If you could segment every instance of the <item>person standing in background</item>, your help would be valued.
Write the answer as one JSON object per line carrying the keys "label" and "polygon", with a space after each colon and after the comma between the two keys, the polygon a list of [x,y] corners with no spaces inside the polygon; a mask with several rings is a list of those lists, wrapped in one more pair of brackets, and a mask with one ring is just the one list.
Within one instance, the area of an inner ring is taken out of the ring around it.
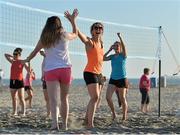
{"label": "person standing in background", "polygon": [[20,48],[16,48],[13,53],[13,56],[9,54],[7,54],[6,52],[5,57],[7,60],[7,61],[11,63],[10,81],[10,89],[12,100],[13,111],[13,115],[18,115],[17,108],[17,93],[19,98],[22,111],[22,115],[25,116],[26,110],[26,106],[24,96],[24,90],[23,73],[23,68],[25,67],[28,73],[28,67],[24,62],[24,65],[21,59],[21,57],[22,49]]}
{"label": "person standing in background", "polygon": [[148,68],[144,68],[144,73],[141,77],[140,79],[139,86],[140,92],[142,96],[141,101],[141,112],[146,113],[149,111],[149,107],[150,97],[149,98],[150,84],[151,84],[149,76],[150,72],[150,69]]}
{"label": "person standing in background", "polygon": [[35,74],[32,68],[29,66],[29,69],[27,70],[29,70],[26,75],[26,77],[24,81],[24,88],[28,95],[25,99],[25,101],[29,101],[29,108],[32,108],[32,104],[33,92],[32,81],[35,80],[36,76],[35,78]]}

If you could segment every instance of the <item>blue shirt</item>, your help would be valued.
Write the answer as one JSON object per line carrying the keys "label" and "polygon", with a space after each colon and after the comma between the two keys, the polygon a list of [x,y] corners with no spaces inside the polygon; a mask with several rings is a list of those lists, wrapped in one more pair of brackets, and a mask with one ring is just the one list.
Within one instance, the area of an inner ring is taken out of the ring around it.
{"label": "blue shirt", "polygon": [[126,78],[126,66],[125,68],[126,64],[126,56],[125,58],[121,52],[120,54],[116,55],[112,55],[111,58],[111,66],[112,68],[111,75],[110,77],[115,80]]}

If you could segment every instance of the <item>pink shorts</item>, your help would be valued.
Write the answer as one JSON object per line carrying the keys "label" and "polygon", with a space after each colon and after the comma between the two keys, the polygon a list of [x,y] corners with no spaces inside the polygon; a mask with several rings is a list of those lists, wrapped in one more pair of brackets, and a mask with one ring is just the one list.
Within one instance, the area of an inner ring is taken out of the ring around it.
{"label": "pink shorts", "polygon": [[45,72],[45,81],[59,81],[60,83],[67,84],[71,84],[72,80],[71,71],[71,67],[67,67],[69,68],[60,68],[52,70]]}

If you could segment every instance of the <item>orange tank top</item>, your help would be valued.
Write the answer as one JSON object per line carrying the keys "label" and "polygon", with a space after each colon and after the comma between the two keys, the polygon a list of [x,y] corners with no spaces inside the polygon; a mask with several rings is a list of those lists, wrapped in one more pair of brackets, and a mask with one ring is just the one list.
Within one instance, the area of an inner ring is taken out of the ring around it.
{"label": "orange tank top", "polygon": [[86,52],[88,61],[84,71],[87,72],[91,72],[96,74],[100,74],[102,72],[103,58],[104,52],[103,48],[100,47],[96,45],[97,44],[93,42],[93,48],[92,48],[87,51]]}
{"label": "orange tank top", "polygon": [[15,80],[23,80],[23,68],[24,66],[22,64],[20,60],[15,60],[17,61],[13,61],[11,67],[11,72],[10,79]]}

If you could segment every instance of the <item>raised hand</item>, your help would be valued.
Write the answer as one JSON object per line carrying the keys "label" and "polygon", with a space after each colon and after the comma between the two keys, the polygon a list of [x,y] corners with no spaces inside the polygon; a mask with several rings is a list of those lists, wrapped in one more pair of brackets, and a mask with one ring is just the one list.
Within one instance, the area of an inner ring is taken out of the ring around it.
{"label": "raised hand", "polygon": [[117,33],[117,35],[120,39],[121,38],[120,33]]}
{"label": "raised hand", "polygon": [[110,51],[114,49],[115,46],[113,45],[115,44],[111,45],[110,50],[109,48]]}
{"label": "raised hand", "polygon": [[74,9],[72,16],[77,17],[79,13],[78,10],[79,9]]}
{"label": "raised hand", "polygon": [[72,14],[69,13],[69,11],[65,11],[64,14],[67,19],[72,23],[78,15],[78,10],[76,9],[75,8]]}

